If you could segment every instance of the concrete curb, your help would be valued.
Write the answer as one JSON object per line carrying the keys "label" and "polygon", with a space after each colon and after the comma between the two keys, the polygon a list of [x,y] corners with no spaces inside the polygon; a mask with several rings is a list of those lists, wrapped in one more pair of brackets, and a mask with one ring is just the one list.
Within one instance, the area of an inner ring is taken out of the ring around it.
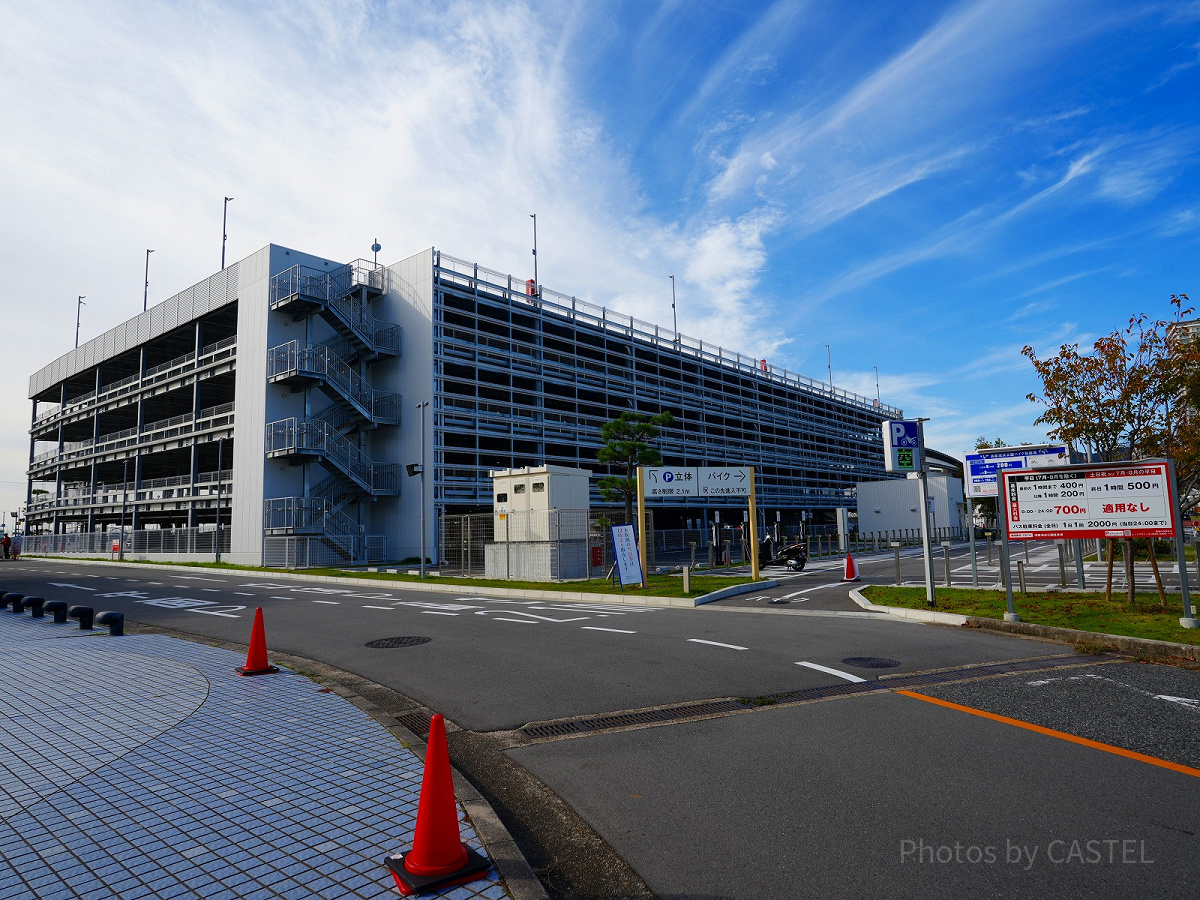
{"label": "concrete curb", "polygon": [[867,610],[927,623],[975,627],[991,631],[1029,636],[1068,644],[1089,643],[1101,644],[1128,653],[1143,655],[1179,657],[1200,662],[1200,646],[1164,641],[1085,631],[1025,622],[1010,622],[989,618],[875,605],[861,595],[857,589],[849,593],[858,605]]}
{"label": "concrete curb", "polygon": [[770,580],[737,584],[694,598],[679,598],[602,593],[562,591],[543,591],[467,585],[457,585],[352,577],[309,575],[298,572],[262,571],[210,568],[203,566],[185,566],[61,557],[31,557],[26,558],[51,561],[58,563],[110,566],[143,570],[215,572],[230,576],[305,581],[333,584],[401,589],[427,592],[502,598],[515,597],[550,601],[601,602],[608,604],[692,608],[730,596],[778,586],[777,582]]}
{"label": "concrete curb", "polygon": [[860,607],[871,612],[888,614],[897,617],[933,624],[942,624],[960,626],[968,624],[970,618],[963,615],[944,613],[935,611],[883,606],[873,604],[860,593],[859,589],[850,589],[849,595]]}

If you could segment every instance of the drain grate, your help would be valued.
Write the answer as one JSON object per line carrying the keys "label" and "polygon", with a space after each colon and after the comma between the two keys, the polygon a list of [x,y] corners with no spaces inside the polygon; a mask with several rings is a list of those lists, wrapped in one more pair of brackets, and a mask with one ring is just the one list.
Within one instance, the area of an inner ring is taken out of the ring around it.
{"label": "drain grate", "polygon": [[419,737],[424,737],[428,735],[430,727],[431,719],[430,715],[420,712],[408,712],[395,717],[401,724],[415,735]]}
{"label": "drain grate", "polygon": [[[886,676],[883,680],[855,683],[845,683],[769,695],[774,704],[804,702],[851,695],[954,682],[972,679],[1112,661],[1113,657],[1101,655],[1070,655],[1000,663],[923,674]],[[682,720],[699,716],[739,712],[756,708],[754,702],[737,700],[716,700],[684,704],[658,709],[600,715],[574,720],[545,722],[526,725],[519,731],[529,738],[551,738],[615,728]],[[867,657],[843,659],[844,664],[879,668],[899,665],[897,661]],[[873,666],[865,665],[862,660],[875,661]],[[428,718],[423,728],[428,731]]]}
{"label": "drain grate", "polygon": [[850,657],[842,660],[843,664],[855,667],[870,669],[892,668],[900,666],[900,662],[893,659],[874,657]]}
{"label": "drain grate", "polygon": [[407,647],[420,645],[430,642],[432,638],[419,636],[401,636],[374,640],[365,644],[365,647],[373,649],[386,649]]}

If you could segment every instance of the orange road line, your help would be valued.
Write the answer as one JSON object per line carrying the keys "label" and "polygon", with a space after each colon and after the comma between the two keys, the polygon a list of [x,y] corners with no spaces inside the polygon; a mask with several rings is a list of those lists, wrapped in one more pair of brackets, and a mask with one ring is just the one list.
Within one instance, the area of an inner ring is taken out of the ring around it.
{"label": "orange road line", "polygon": [[1085,746],[1200,778],[1200,769],[1190,767],[1122,748],[1008,717],[951,702],[938,698],[906,690],[897,690],[893,693],[917,699],[962,712],[967,713]]}

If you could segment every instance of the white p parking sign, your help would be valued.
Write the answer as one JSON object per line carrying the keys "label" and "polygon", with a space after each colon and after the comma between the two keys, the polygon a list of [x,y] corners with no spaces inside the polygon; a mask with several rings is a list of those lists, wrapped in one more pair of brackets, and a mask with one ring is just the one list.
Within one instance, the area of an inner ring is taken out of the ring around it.
{"label": "white p parking sign", "polygon": [[902,473],[919,472],[924,469],[924,452],[922,431],[920,420],[888,420],[881,423],[885,450],[885,471]]}

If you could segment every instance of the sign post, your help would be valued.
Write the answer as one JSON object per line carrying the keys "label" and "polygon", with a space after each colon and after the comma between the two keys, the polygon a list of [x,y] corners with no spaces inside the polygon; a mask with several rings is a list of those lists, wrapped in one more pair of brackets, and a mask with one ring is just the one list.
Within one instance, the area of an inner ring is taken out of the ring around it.
{"label": "sign post", "polygon": [[929,501],[923,437],[923,423],[926,418],[911,420],[889,420],[881,423],[884,445],[886,471],[915,474],[918,482],[921,533],[926,587],[927,605],[932,609],[936,604],[931,538]]}

